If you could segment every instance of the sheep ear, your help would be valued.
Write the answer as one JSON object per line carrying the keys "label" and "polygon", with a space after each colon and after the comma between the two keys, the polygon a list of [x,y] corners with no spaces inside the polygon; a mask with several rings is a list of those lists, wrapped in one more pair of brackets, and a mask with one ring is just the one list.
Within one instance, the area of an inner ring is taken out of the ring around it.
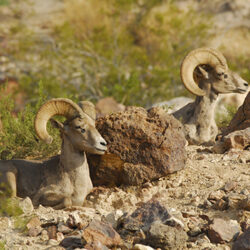
{"label": "sheep ear", "polygon": [[83,101],[79,102],[79,105],[85,114],[86,114],[94,120],[96,119],[96,112],[94,104],[88,101]]}
{"label": "sheep ear", "polygon": [[64,125],[60,122],[54,119],[50,119],[50,121],[53,127],[59,129],[61,131],[63,129]]}
{"label": "sheep ear", "polygon": [[209,79],[209,74],[203,67],[199,66],[198,67],[200,75],[201,76],[206,79]]}

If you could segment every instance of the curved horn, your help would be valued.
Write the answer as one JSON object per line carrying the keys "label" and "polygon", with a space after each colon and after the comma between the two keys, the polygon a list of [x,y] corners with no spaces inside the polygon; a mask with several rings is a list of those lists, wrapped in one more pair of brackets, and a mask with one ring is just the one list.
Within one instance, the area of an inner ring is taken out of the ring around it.
{"label": "curved horn", "polygon": [[92,102],[86,101],[80,101],[79,104],[78,104],[83,111],[83,112],[89,116],[94,120],[96,119],[96,111],[95,106]]}
{"label": "curved horn", "polygon": [[185,57],[182,63],[180,73],[182,81],[185,87],[192,93],[199,96],[203,96],[205,95],[205,91],[199,88],[198,84],[194,81],[193,74],[194,71],[197,66],[206,64],[211,66],[212,67],[219,73],[224,71],[228,69],[227,62],[224,56],[218,51],[214,49],[210,48],[200,48],[192,51]]}
{"label": "curved horn", "polygon": [[43,140],[47,143],[49,144],[52,142],[53,138],[48,134],[47,129],[47,121],[55,115],[61,115],[67,118],[68,119],[72,119],[72,118],[77,116],[81,116],[83,113],[80,107],[72,101],[66,98],[56,98],[48,101],[41,106],[36,115],[34,123],[35,129],[36,132],[39,138]]}

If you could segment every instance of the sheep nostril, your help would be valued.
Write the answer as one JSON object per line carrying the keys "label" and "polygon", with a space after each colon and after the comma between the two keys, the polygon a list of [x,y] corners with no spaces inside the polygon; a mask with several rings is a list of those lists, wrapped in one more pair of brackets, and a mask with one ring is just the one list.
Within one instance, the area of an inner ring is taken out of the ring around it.
{"label": "sheep nostril", "polygon": [[107,143],[105,142],[101,142],[99,143],[103,146],[107,146]]}
{"label": "sheep nostril", "polygon": [[248,84],[247,81],[246,83],[245,81],[244,86],[246,86],[247,88]]}

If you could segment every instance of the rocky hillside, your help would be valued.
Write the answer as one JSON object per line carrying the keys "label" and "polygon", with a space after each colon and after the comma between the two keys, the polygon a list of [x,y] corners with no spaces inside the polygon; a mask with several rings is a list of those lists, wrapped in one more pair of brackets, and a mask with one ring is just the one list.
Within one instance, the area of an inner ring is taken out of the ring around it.
{"label": "rocky hillside", "polygon": [[[210,149],[199,146],[187,146],[188,159],[185,169],[156,181],[146,183],[139,187],[96,187],[88,196],[83,207],[75,207],[63,210],[55,210],[41,206],[34,209],[28,197],[19,204],[24,209],[24,214],[17,217],[0,216],[0,242],[7,250],[18,249],[147,249],[214,249],[229,250],[234,245],[246,243],[248,248],[232,248],[236,249],[249,249],[249,232],[245,230],[250,226],[250,188],[249,175],[250,151],[233,151],[223,154],[217,154],[211,153]],[[235,241],[239,234],[243,236]]]}
{"label": "rocky hillside", "polygon": [[[233,138],[228,137],[222,142],[223,150],[216,150],[211,147],[178,145],[188,154],[184,156],[187,160],[181,169],[164,177],[153,176],[154,181],[149,181],[132,186],[118,185],[117,180],[112,182],[113,186],[96,186],[87,197],[82,207],[75,207],[59,210],[41,206],[34,208],[30,199],[7,199],[0,194],[0,250],[18,250],[49,249],[53,250],[74,249],[104,250],[109,249],[136,249],[141,250],[162,249],[185,250],[189,249],[204,250],[227,250],[250,249],[250,170],[249,125],[244,136],[236,134]],[[52,28],[64,23],[66,8],[68,1],[54,0],[38,0],[12,1],[8,0],[8,4],[0,6],[0,82],[4,81],[6,77],[14,81],[13,85],[17,84],[15,77],[20,74],[26,74],[28,79],[30,72],[36,71],[37,67],[43,67],[50,72],[51,68],[46,68],[49,54],[43,54],[43,49],[40,50],[42,56],[34,54],[24,55],[20,54],[13,65],[12,56],[5,51],[15,51],[22,49],[17,43],[23,38],[25,42],[21,45],[26,48],[30,46],[28,36],[24,39],[21,33],[29,34],[38,39],[34,51],[38,48],[41,41],[56,55],[61,44],[55,44]],[[248,58],[250,54],[250,2],[245,0],[176,0],[175,2],[180,9],[187,10],[191,8],[197,13],[205,13],[211,15],[212,23],[207,46],[219,47],[230,59]],[[72,78],[75,85],[79,86],[79,67],[82,63],[73,58],[68,58],[61,64],[52,64],[64,71],[60,77],[67,79],[69,72],[63,70],[70,65],[74,65]],[[136,156],[136,160],[128,159],[133,163],[138,160],[145,163],[145,159]],[[244,68],[243,73],[249,76],[249,69]],[[62,94],[61,87],[54,90]],[[22,56],[31,59],[24,62]],[[239,147],[233,148],[233,140]],[[98,80],[102,75],[97,71]],[[151,159],[149,151],[146,159]],[[136,131],[141,135],[145,131]],[[100,57],[96,61],[101,64]],[[86,55],[91,57],[95,53]],[[77,49],[74,55],[79,54]],[[64,38],[71,34],[67,33]],[[154,170],[155,165],[151,164]]]}
{"label": "rocky hillside", "polygon": [[188,0],[186,1],[178,0],[179,7],[186,9],[191,7],[195,9],[195,11],[200,12],[207,13],[212,16],[214,28],[213,29],[213,33],[210,40],[208,40],[208,45],[216,48],[220,47],[227,56],[234,57],[238,57],[246,55],[250,55],[250,49],[249,45],[250,41],[250,2],[243,0],[215,0],[210,2],[205,0]]}

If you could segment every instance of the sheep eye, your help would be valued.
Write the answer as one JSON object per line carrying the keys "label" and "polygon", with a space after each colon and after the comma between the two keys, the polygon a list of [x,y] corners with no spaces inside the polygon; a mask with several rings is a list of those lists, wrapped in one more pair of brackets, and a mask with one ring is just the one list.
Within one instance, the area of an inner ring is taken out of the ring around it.
{"label": "sheep eye", "polygon": [[86,130],[82,128],[81,131],[81,133],[85,133]]}
{"label": "sheep eye", "polygon": [[76,126],[75,129],[80,129],[81,127],[80,126]]}
{"label": "sheep eye", "polygon": [[224,76],[225,79],[229,77],[228,76],[226,73]]}
{"label": "sheep eye", "polygon": [[221,76],[225,73],[221,72],[223,73],[219,73],[216,75]]}

